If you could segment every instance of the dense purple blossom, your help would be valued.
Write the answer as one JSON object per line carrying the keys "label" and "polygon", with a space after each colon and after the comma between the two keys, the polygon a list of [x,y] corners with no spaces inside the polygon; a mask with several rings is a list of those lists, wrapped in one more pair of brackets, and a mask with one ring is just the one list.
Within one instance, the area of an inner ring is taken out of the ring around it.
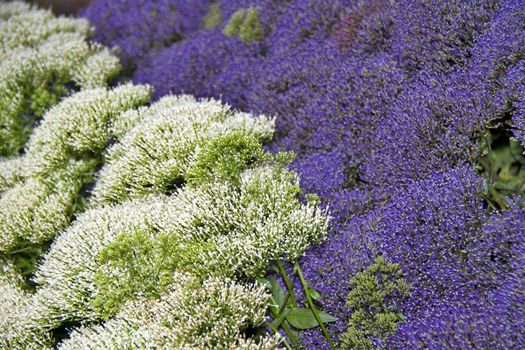
{"label": "dense purple blossom", "polygon": [[383,187],[403,185],[457,165],[473,163],[479,152],[479,141],[485,129],[484,110],[487,97],[480,93],[473,95],[470,85],[464,84],[465,76],[451,77],[436,75],[421,74],[412,82],[405,84],[402,94],[394,101],[387,113],[387,117],[382,120],[373,137],[370,157],[363,169],[365,180],[377,186]]}
{"label": "dense purple blossom", "polygon": [[90,20],[96,29],[95,39],[107,46],[118,46],[121,52],[121,57],[125,65],[134,64],[138,65],[143,56],[153,49],[164,46],[178,40],[182,37],[190,34],[200,28],[202,17],[208,9],[209,0],[162,0],[158,1],[144,0],[137,1],[107,0],[94,0],[84,11],[82,15]]}
{"label": "dense purple blossom", "polygon": [[439,70],[448,71],[464,65],[468,62],[471,48],[490,20],[497,6],[497,2],[489,0],[434,0],[430,1],[416,0],[394,1],[393,17],[395,21],[395,32],[392,36],[394,41],[390,46],[393,53],[407,70]]}
{"label": "dense purple blossom", "polygon": [[523,307],[525,303],[525,271],[524,267],[525,247],[525,213],[522,203],[512,205],[511,210],[493,215],[481,229],[481,235],[464,251],[473,255],[469,268],[477,270],[479,282],[487,284],[487,280],[493,282],[492,289],[484,291],[479,284],[460,295],[452,295],[447,298],[433,298],[416,313],[408,313],[408,321],[400,326],[398,333],[391,340],[389,346],[399,349],[427,348],[432,349],[522,349],[525,345],[525,313]]}
{"label": "dense purple blossom", "polygon": [[[344,307],[351,277],[371,264],[378,253],[401,266],[413,288],[411,295],[399,306],[406,318],[383,348],[402,349],[517,349],[525,347],[524,255],[525,215],[522,202],[517,200],[493,212],[484,196],[491,184],[475,172],[477,160],[486,152],[488,130],[502,132],[525,143],[525,2],[518,0],[418,1],[360,0],[315,1],[225,0],[219,2],[223,18],[218,28],[197,31],[207,3],[203,0],[174,32],[186,38],[159,50],[140,45],[144,37],[165,43],[165,37],[143,33],[100,39],[118,43],[122,48],[132,47],[130,57],[148,52],[147,57],[138,63],[134,81],[152,83],[158,97],[170,92],[220,97],[237,108],[277,116],[277,130],[270,151],[293,150],[299,155],[292,165],[299,172],[304,193],[317,193],[333,214],[332,227],[328,241],[312,249],[301,261],[306,278],[321,294],[320,308],[340,318],[328,328],[335,339],[344,331],[351,311]],[[253,44],[222,34],[223,27],[238,9],[257,8],[266,37]],[[308,349],[328,348],[318,328],[300,334]],[[137,22],[131,14],[115,13],[97,33],[109,36],[120,21]]]}
{"label": "dense purple blossom", "polygon": [[[240,39],[233,37],[225,37],[219,30],[211,29],[202,32],[198,35],[164,49],[157,54],[149,57],[148,63],[139,67],[135,75],[135,81],[143,83],[151,83],[155,88],[155,96],[159,97],[169,93],[179,94],[181,93],[192,94],[199,97],[209,96],[218,97],[222,95],[225,101],[239,101],[238,90],[243,91],[243,83],[249,80],[248,76],[251,72],[248,68],[252,62],[256,59],[258,51],[258,43],[243,43]],[[223,76],[235,77],[234,82],[223,82]],[[234,97],[229,94],[230,88]]]}

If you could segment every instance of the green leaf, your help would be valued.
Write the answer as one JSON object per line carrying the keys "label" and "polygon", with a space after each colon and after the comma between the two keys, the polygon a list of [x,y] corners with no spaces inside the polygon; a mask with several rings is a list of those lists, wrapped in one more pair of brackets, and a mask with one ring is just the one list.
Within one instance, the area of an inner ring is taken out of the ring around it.
{"label": "green leaf", "polygon": [[[291,309],[286,319],[292,326],[298,329],[304,330],[314,328],[319,325],[311,309],[303,308],[294,308],[296,309]],[[334,322],[338,319],[334,317],[323,311],[318,311],[318,313],[322,323]]]}
{"label": "green leaf", "polygon": [[309,293],[311,298],[316,301],[319,301],[321,297],[318,291],[312,288],[308,288],[308,293]]}
{"label": "green leaf", "polygon": [[286,298],[285,293],[283,289],[274,276],[269,282],[270,282],[270,288],[275,303],[278,305],[279,309],[282,308]]}
{"label": "green leaf", "polygon": [[291,310],[290,309],[286,309],[288,310],[285,310],[277,317],[272,321],[272,326],[276,328],[277,329],[287,317]]}
{"label": "green leaf", "polygon": [[256,278],[256,280],[258,283],[271,290],[271,283],[268,279],[260,277]]}
{"label": "green leaf", "polygon": [[300,268],[298,263],[296,261],[293,266],[293,273],[297,273],[299,269]]}

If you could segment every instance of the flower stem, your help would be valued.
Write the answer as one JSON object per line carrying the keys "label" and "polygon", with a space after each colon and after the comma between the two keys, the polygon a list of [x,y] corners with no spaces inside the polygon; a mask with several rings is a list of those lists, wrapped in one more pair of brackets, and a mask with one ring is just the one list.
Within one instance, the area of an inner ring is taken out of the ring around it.
{"label": "flower stem", "polygon": [[272,322],[266,321],[266,324],[274,333],[279,335],[282,339],[285,346],[288,350],[293,350],[292,348],[286,340],[284,336],[270,323]]}
{"label": "flower stem", "polygon": [[331,349],[335,349],[335,347],[330,337],[324,324],[321,320],[308,290],[307,284],[305,280],[301,269],[298,263],[296,261],[295,263],[295,267],[298,273],[303,288],[309,304],[312,311],[323,333],[329,344]]}
{"label": "flower stem", "polygon": [[290,281],[283,265],[280,260],[278,258],[277,263],[280,271],[283,277],[285,283],[288,290],[292,307],[297,307],[297,304],[295,296],[293,291],[293,287]]}

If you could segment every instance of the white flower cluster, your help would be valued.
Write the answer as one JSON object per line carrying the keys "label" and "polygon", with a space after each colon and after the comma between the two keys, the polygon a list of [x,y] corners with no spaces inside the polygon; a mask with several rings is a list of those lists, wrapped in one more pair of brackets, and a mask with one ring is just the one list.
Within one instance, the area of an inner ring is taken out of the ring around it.
{"label": "white flower cluster", "polygon": [[264,322],[266,309],[269,297],[261,286],[245,286],[228,279],[210,278],[202,281],[188,274],[175,273],[173,285],[157,300],[140,300],[128,302],[116,316],[104,324],[82,328],[73,332],[70,338],[59,346],[60,350],[106,349],[111,350],[126,349],[275,349],[278,345],[279,339],[267,336],[255,343],[253,338],[245,338],[240,331],[251,325],[257,327]]}
{"label": "white flower cluster", "polygon": [[34,123],[34,114],[42,114],[47,108],[56,103],[57,99],[68,92],[66,84],[75,84],[83,89],[103,86],[120,71],[119,59],[107,49],[95,43],[86,40],[93,30],[85,19],[57,18],[50,11],[33,8],[22,2],[10,2],[0,4],[0,156],[14,155],[22,149]]}
{"label": "white flower cluster", "polygon": [[[313,204],[301,204],[298,198],[299,184],[296,175],[280,164],[255,164],[242,172],[240,184],[220,181],[204,186],[184,186],[165,195],[167,185],[151,187],[132,192],[127,182],[121,184],[125,194],[110,198],[121,203],[93,203],[91,208],[80,215],[54,242],[36,272],[37,291],[32,297],[24,317],[29,334],[43,334],[71,322],[98,322],[107,318],[107,322],[77,330],[61,347],[65,349],[107,349],[150,348],[210,349],[215,348],[268,349],[277,347],[278,338],[257,339],[240,333],[250,325],[259,326],[263,319],[267,299],[258,287],[247,287],[241,282],[252,280],[266,271],[271,260],[283,257],[294,259],[303,254],[310,244],[324,239],[328,223],[326,213]],[[234,131],[266,140],[273,132],[273,119],[233,113],[216,101],[207,100],[200,102],[188,96],[176,97],[170,96],[149,107],[127,110],[104,125],[110,133],[120,136],[120,141],[110,149],[110,161],[101,172],[100,178],[117,179],[127,168],[162,180],[173,171],[171,167],[162,167],[163,162],[175,157],[183,170],[190,168],[197,152],[204,152],[203,144],[215,137]],[[55,142],[71,154],[75,148],[92,147],[95,138],[84,141],[69,136],[67,145],[41,132],[35,132],[27,150],[35,150]],[[30,171],[55,168],[56,161],[42,160],[41,167],[36,156]],[[65,122],[41,124],[58,125],[70,131]],[[106,311],[100,300],[113,307]],[[108,250],[117,253],[103,259]],[[120,161],[125,167],[115,167]],[[135,244],[132,237],[140,237]]]}
{"label": "white flower cluster", "polygon": [[174,183],[183,182],[199,149],[216,137],[234,132],[239,132],[245,135],[252,135],[261,141],[269,140],[273,134],[274,120],[264,117],[255,118],[248,113],[233,113],[228,106],[214,100],[197,101],[191,96],[166,96],[152,107],[131,112],[126,121],[133,121],[134,127],[123,137],[121,142],[110,148],[107,157],[108,163],[101,172],[94,191],[94,201],[98,203],[110,202],[119,202],[128,198],[139,197],[149,193],[165,193]]}
{"label": "white flower cluster", "polygon": [[2,264],[0,268],[0,349],[51,349],[49,335],[44,332],[40,332],[32,327],[30,319],[26,317],[30,314],[31,296],[22,289],[23,282],[21,277],[16,274],[14,267],[9,264]]}
{"label": "white flower cluster", "polygon": [[[112,261],[105,265],[100,260],[101,252],[122,237],[132,236],[136,232],[144,232],[155,243],[149,262],[152,266],[132,266],[145,271],[136,275],[145,281],[152,276],[152,271],[159,272],[167,261],[184,262],[183,266],[167,265],[191,272],[200,277],[212,276],[256,278],[268,269],[270,260],[285,256],[293,259],[303,254],[310,244],[324,239],[328,223],[324,212],[314,206],[300,203],[289,191],[297,186],[295,175],[283,169],[255,169],[245,180],[239,190],[227,184],[218,183],[214,186],[194,189],[186,187],[172,196],[152,195],[142,199],[136,199],[117,205],[93,209],[79,216],[78,220],[56,240],[37,273],[36,281],[41,287],[37,293],[42,317],[41,323],[45,327],[53,327],[64,321],[93,320],[103,317],[96,305],[96,299],[102,292],[96,282],[96,273],[104,273],[113,284],[110,289],[117,290],[127,281],[122,277],[126,272]],[[142,239],[139,244],[147,245]]]}
{"label": "white flower cluster", "polygon": [[118,120],[125,111],[135,108],[149,100],[150,90],[148,86],[123,85],[112,90],[100,88],[81,91],[63,101],[46,113],[42,122],[35,130],[31,136],[24,155],[16,158],[0,161],[0,251],[8,251],[26,242],[41,243],[52,238],[68,225],[74,213],[74,207],[81,189],[89,179],[89,175],[97,164],[106,144],[112,137],[112,122]]}

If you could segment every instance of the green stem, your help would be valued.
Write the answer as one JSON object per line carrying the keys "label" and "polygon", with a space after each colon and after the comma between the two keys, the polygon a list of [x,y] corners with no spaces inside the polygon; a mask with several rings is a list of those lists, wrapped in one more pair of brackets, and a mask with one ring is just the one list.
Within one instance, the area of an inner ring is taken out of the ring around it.
{"label": "green stem", "polygon": [[312,311],[323,333],[329,344],[331,349],[335,349],[335,347],[330,337],[324,324],[321,320],[308,290],[307,284],[305,280],[301,269],[298,263],[296,262],[295,261],[295,266],[297,270],[300,280],[305,293],[309,304]]}
{"label": "green stem", "polygon": [[294,335],[292,330],[291,329],[288,325],[287,321],[285,320],[281,325],[281,326],[290,339],[291,341],[294,345],[294,347],[298,348],[300,347],[300,343],[296,336]]}
{"label": "green stem", "polygon": [[[300,343],[298,339],[297,339],[288,325],[286,320],[284,320],[281,324],[280,326],[285,332],[288,336],[291,342],[293,343],[294,347],[299,347]],[[278,318],[281,312],[277,313],[273,307],[270,307],[270,312],[272,316],[274,319]],[[273,304],[275,302],[272,296],[272,300]],[[271,329],[273,330],[274,326],[273,328],[273,324]]]}
{"label": "green stem", "polygon": [[293,350],[292,348],[286,340],[284,336],[270,323],[272,322],[266,321],[266,325],[276,334],[279,334],[281,337],[285,346],[288,350]]}
{"label": "green stem", "polygon": [[291,284],[287,274],[283,265],[280,260],[278,258],[277,263],[280,271],[282,275],[287,288],[290,296],[292,307],[297,307],[297,304],[295,296],[293,290],[292,284]]}

